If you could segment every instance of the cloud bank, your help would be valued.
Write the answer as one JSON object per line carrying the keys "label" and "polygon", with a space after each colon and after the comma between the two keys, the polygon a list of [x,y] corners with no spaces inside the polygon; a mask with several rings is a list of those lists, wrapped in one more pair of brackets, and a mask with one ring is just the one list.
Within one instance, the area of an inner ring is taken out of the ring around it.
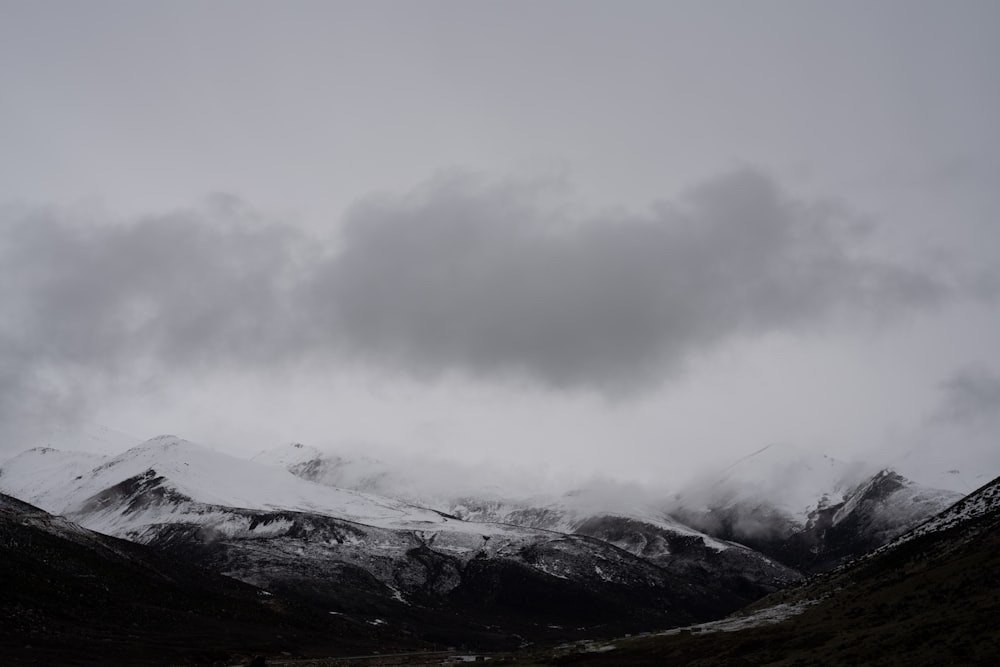
{"label": "cloud bank", "polygon": [[362,364],[389,373],[431,379],[452,373],[489,380],[526,380],[546,388],[628,395],[654,387],[696,356],[736,338],[823,324],[844,313],[883,317],[930,306],[950,297],[950,285],[930,273],[865,255],[864,237],[851,231],[850,217],[838,206],[793,198],[765,174],[746,168],[722,176],[640,214],[617,213],[570,219],[541,204],[537,188],[464,177],[441,179],[411,194],[367,199],[347,213],[337,238],[328,243],[289,225],[263,219],[234,198],[214,197],[198,208],[130,221],[99,221],[63,212],[2,210],[0,226],[0,417],[28,408],[74,410],[98,387],[135,387],[162,377],[230,369],[267,373],[309,364]]}

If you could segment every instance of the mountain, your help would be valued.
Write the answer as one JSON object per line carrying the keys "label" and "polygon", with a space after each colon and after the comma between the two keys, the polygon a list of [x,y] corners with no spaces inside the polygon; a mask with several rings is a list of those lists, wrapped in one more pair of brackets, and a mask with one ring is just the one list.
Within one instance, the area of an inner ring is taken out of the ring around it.
{"label": "mountain", "polygon": [[881,470],[872,474],[863,465],[842,463],[828,457],[811,455],[788,447],[767,447],[725,469],[715,480],[705,480],[677,495],[668,511],[674,518],[716,537],[742,543],[803,572],[821,572],[884,544],[955,502],[961,495],[951,491],[924,487],[890,470]]}
{"label": "mountain", "polygon": [[924,523],[867,556],[761,600],[732,618],[648,637],[550,650],[530,656],[530,664],[635,666],[670,664],[728,666],[765,664],[835,666],[853,664],[882,666],[993,665],[1000,663],[1000,636],[996,631],[996,619],[1000,617],[1000,477]]}
{"label": "mountain", "polygon": [[[249,584],[421,641],[506,646],[556,635],[615,632],[669,626],[717,617],[800,578],[796,572],[742,546],[723,543],[671,522],[578,527],[574,534],[510,524],[464,521],[455,515],[376,495],[316,484],[275,466],[240,460],[171,436],[161,436],[100,462],[90,470],[73,455],[52,450],[28,450],[0,468],[0,490],[21,495],[88,528],[148,545],[173,558],[198,563]],[[637,548],[632,536],[640,533],[655,549]]]}
{"label": "mountain", "polygon": [[[560,496],[511,497],[499,493],[411,495],[427,506],[468,521],[498,523],[592,537],[611,544],[655,564],[696,579],[713,577],[731,590],[759,589],[776,562],[803,573],[821,572],[882,545],[961,497],[953,492],[921,486],[891,471],[875,471],[863,464],[847,463],[787,446],[765,447],[681,492],[667,506],[643,500],[629,490],[589,488]],[[351,484],[358,488],[380,488],[406,479],[399,471],[379,461],[343,458],[297,444],[258,456],[303,477],[323,484]]]}
{"label": "mountain", "polygon": [[[749,598],[798,578],[798,574],[741,544],[714,538],[674,519],[651,503],[641,501],[632,489],[611,486],[607,488],[590,487],[555,496],[506,497],[495,489],[472,496],[463,489],[451,494],[440,491],[424,494],[419,501],[448,515],[470,522],[549,531],[600,540],[657,566],[699,582],[715,581],[728,591],[743,591]],[[345,484],[364,489],[378,488],[406,477],[399,470],[373,459],[340,457],[298,443],[256,455],[254,460],[284,467],[298,476],[323,484]],[[410,498],[416,498],[415,484],[409,482]]]}
{"label": "mountain", "polygon": [[236,659],[254,653],[300,653],[309,649],[321,654],[369,651],[380,644],[405,645],[370,628],[279,598],[242,583],[175,560],[145,546],[99,534],[12,497],[0,493],[0,651],[3,665],[161,665]]}
{"label": "mountain", "polygon": [[259,465],[171,436],[159,436],[139,445],[84,472],[77,454],[48,449],[30,449],[0,467],[0,487],[9,494],[20,496],[55,513],[66,514],[93,530],[137,540],[147,529],[165,523],[176,523],[192,517],[219,530],[227,530],[225,507],[255,510],[333,511],[341,518],[377,526],[418,527],[446,521],[440,514],[391,499],[309,483],[285,471]]}

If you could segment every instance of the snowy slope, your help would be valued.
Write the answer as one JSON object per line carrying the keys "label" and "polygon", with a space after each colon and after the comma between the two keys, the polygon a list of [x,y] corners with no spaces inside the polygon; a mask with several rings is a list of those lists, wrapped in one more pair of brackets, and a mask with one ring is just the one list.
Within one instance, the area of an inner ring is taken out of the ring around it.
{"label": "snowy slope", "polygon": [[961,498],[961,494],[948,490],[925,487],[888,470],[882,470],[852,491],[842,506],[837,509],[831,520],[832,525],[838,525],[858,515],[867,517],[869,531],[883,533],[888,537],[893,537],[936,514]]}
{"label": "snowy slope", "polygon": [[[4,465],[0,477],[0,490],[57,514],[71,514],[88,528],[118,534],[144,524],[178,520],[165,515],[185,511],[185,503],[220,507],[262,510],[289,510],[322,514],[376,526],[423,528],[448,521],[438,513],[386,498],[311,483],[284,470],[239,459],[172,436],[160,436],[130,449],[116,457],[106,460],[53,450],[30,450]],[[143,485],[146,492],[155,488],[161,502],[145,503],[143,507],[118,508],[105,501],[108,511],[87,502],[112,488]]]}
{"label": "snowy slope", "polygon": [[64,513],[69,507],[68,497],[71,489],[95,468],[107,461],[109,457],[77,451],[65,451],[47,447],[37,447],[25,451],[0,465],[0,491],[24,500],[54,514]]}
{"label": "snowy slope", "polygon": [[499,524],[573,534],[583,525],[604,517],[618,517],[646,523],[658,529],[689,537],[702,538],[707,545],[716,550],[725,549],[735,545],[715,539],[672,518],[629,488],[593,486],[558,495],[535,495],[521,497],[501,493],[497,489],[479,490],[473,495],[464,493],[461,484],[456,484],[456,492],[449,494],[441,490],[418,492],[418,485],[407,479],[407,474],[381,461],[367,457],[345,457],[297,443],[258,453],[252,461],[285,468],[296,475],[323,485],[360,490],[377,489],[383,493],[390,491],[394,497],[403,496],[408,500],[472,523]]}
{"label": "snowy slope", "polygon": [[905,535],[900,537],[894,544],[908,541],[926,534],[947,530],[991,513],[1000,513],[1000,478],[997,478],[949,507],[945,510],[929,519]]}

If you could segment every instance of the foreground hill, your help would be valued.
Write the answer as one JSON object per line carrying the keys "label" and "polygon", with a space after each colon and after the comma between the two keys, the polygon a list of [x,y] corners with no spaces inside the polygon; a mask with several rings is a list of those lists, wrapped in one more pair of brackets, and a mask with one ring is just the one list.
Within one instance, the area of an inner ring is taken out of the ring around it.
{"label": "foreground hill", "polygon": [[256,653],[299,653],[310,650],[324,654],[368,652],[381,645],[400,645],[378,629],[354,623],[268,594],[251,586],[174,560],[147,547],[93,532],[12,497],[0,494],[0,661],[4,665],[145,665],[207,663]]}
{"label": "foreground hill", "polygon": [[760,601],[736,619],[673,632],[668,635],[616,642],[599,648],[607,652],[571,652],[540,654],[524,664],[594,665],[838,665],[1000,665],[1000,638],[996,624],[1000,614],[1000,479],[997,479],[911,532],[866,557]]}

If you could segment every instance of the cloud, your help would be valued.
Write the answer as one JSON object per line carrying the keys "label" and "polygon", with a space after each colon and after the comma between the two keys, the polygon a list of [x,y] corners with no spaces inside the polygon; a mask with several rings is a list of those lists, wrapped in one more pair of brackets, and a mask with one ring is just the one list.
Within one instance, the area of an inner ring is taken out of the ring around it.
{"label": "cloud", "polygon": [[88,395],[113,385],[156,384],[167,379],[165,374],[236,364],[258,364],[288,357],[294,343],[285,296],[296,284],[298,234],[294,230],[261,222],[229,198],[215,197],[200,208],[123,223],[83,221],[51,212],[3,213],[0,242],[0,415],[7,420],[26,410],[51,420],[70,419],[89,404]]}
{"label": "cloud", "polygon": [[942,404],[935,416],[937,420],[968,426],[973,426],[1000,417],[1000,376],[985,366],[968,366],[957,371],[941,385],[943,396]]}
{"label": "cloud", "polygon": [[884,314],[932,304],[946,296],[947,287],[929,275],[901,266],[861,257],[839,207],[791,199],[763,174],[749,169],[727,174],[645,214],[598,217],[574,223],[547,223],[533,199],[534,192],[468,180],[439,184],[410,196],[375,200],[355,210],[347,221],[343,250],[316,278],[309,295],[347,349],[370,362],[429,376],[454,371],[483,376],[524,376],[553,387],[587,387],[607,394],[645,389],[677,370],[691,355],[740,335],[753,335],[815,322],[844,309]]}
{"label": "cloud", "polygon": [[387,372],[431,379],[453,372],[489,380],[519,378],[550,388],[591,390],[611,396],[643,391],[666,379],[694,356],[739,337],[820,324],[843,312],[883,316],[934,305],[950,295],[947,284],[919,270],[862,255],[864,239],[852,232],[849,217],[840,207],[792,198],[764,174],[747,169],[729,173],[641,214],[606,214],[575,220],[543,204],[542,189],[461,177],[440,179],[410,195],[370,198],[348,212],[337,241],[327,244],[289,225],[264,219],[234,198],[218,196],[195,208],[137,220],[99,221],[62,212],[0,209],[0,418],[25,409],[72,413],[87,405],[89,395],[116,387],[152,386],[175,375],[228,369],[273,372],[323,360],[332,364],[359,363]]}
{"label": "cloud", "polygon": [[940,392],[936,406],[919,420],[897,435],[886,453],[884,464],[897,469],[901,474],[931,486],[968,493],[1000,475],[1000,450],[996,445],[996,435],[1000,426],[1000,374],[987,364],[977,363],[958,368],[938,385]]}

